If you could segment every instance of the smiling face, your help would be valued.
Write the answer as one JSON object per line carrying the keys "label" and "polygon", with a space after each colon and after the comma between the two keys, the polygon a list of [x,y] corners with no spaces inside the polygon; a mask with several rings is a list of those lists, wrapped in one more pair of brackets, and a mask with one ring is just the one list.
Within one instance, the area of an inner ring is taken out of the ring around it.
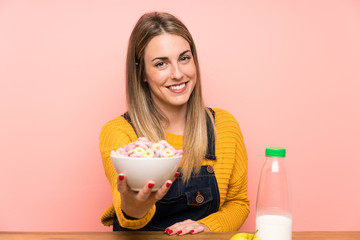
{"label": "smiling face", "polygon": [[151,95],[154,102],[160,109],[166,112],[172,109],[186,109],[187,103],[196,83],[196,68],[190,48],[189,43],[183,38],[177,35],[171,34],[162,34],[151,39],[144,51],[145,77],[144,81],[149,84]]}

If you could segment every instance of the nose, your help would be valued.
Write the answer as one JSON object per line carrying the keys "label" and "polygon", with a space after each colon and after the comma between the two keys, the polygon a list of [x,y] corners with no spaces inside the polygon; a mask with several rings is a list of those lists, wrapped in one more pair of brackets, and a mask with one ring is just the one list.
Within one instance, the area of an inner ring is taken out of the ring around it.
{"label": "nose", "polygon": [[181,80],[183,76],[183,74],[181,70],[181,68],[178,64],[174,64],[172,68],[171,77],[171,79],[176,80]]}

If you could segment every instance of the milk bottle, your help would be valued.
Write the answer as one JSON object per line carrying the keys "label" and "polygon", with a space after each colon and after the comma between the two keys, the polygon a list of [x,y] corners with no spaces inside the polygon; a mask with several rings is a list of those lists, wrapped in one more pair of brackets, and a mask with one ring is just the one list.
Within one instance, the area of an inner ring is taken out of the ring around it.
{"label": "milk bottle", "polygon": [[261,175],[258,188],[256,210],[256,228],[258,231],[257,236],[263,240],[292,240],[292,220],[291,203],[289,186],[285,166],[285,159],[286,149],[277,147],[270,147],[265,150],[266,159],[261,171]]}

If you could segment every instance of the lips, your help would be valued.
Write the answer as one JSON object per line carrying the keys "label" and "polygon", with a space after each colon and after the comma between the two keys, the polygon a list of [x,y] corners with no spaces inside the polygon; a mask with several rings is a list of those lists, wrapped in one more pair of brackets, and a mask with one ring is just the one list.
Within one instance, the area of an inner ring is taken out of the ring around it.
{"label": "lips", "polygon": [[187,82],[183,82],[183,83],[172,85],[167,87],[170,91],[176,93],[180,93],[186,90],[187,84]]}

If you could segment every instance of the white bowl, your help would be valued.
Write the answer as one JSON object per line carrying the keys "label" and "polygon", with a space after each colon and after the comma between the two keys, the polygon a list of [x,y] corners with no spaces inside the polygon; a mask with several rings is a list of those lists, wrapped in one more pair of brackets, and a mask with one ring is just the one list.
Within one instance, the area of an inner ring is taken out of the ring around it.
{"label": "white bowl", "polygon": [[164,184],[167,179],[172,179],[176,172],[180,163],[181,156],[177,157],[153,158],[137,158],[114,156],[110,155],[113,165],[117,173],[118,174],[122,173],[126,174],[127,183],[132,190],[136,191],[140,191],[145,185],[149,181],[153,181],[155,184],[151,191],[156,191]]}

